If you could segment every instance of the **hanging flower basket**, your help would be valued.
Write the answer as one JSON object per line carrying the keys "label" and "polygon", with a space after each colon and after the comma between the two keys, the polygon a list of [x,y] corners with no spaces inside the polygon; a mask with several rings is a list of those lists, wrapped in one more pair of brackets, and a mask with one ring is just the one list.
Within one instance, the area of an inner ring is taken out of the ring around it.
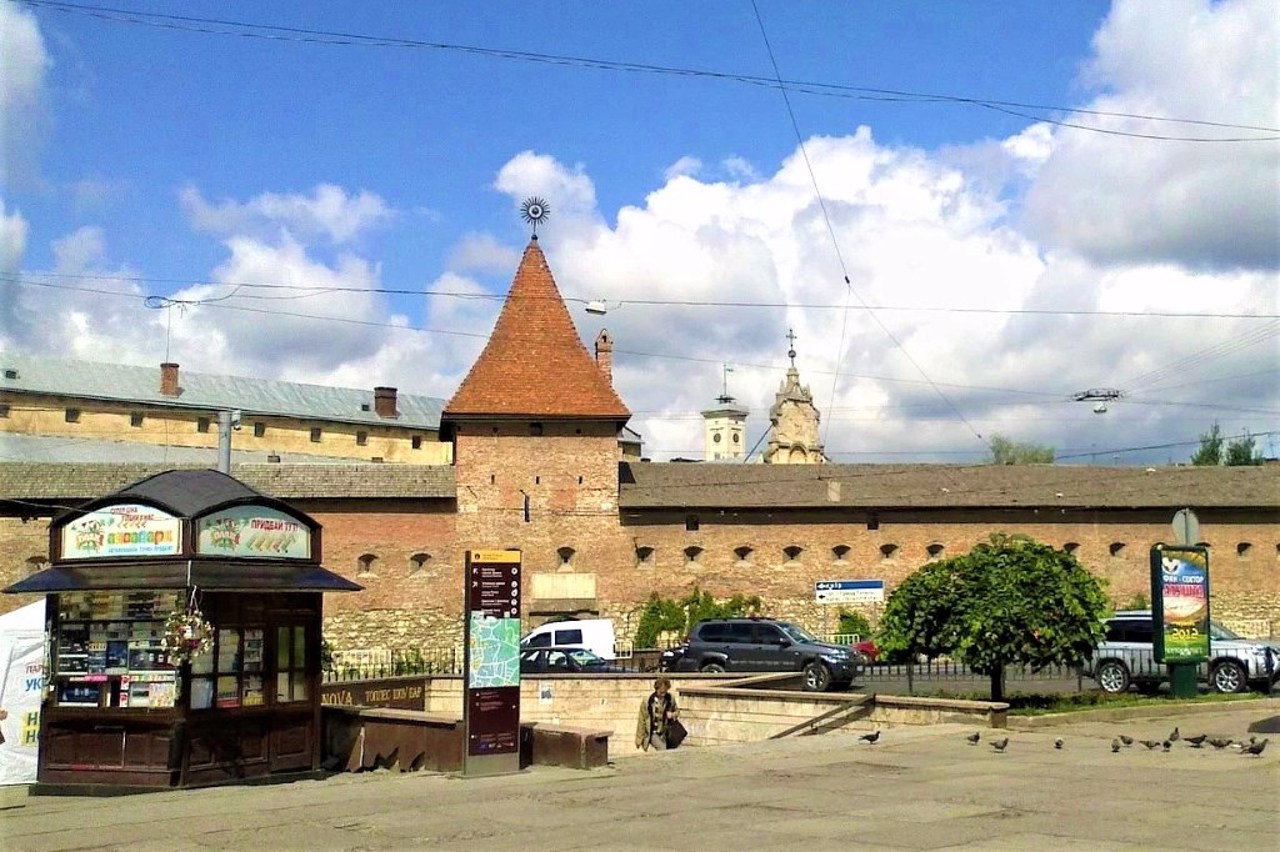
{"label": "hanging flower basket", "polygon": [[174,611],[166,620],[163,645],[170,664],[176,666],[190,662],[192,658],[211,650],[214,633],[211,626],[204,618],[199,609],[194,609]]}

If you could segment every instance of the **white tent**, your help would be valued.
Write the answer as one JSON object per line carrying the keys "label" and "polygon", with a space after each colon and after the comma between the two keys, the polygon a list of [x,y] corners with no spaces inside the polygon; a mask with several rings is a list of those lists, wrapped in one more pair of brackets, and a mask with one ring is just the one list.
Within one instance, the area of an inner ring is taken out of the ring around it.
{"label": "white tent", "polygon": [[0,717],[0,781],[0,785],[31,784],[36,783],[39,717],[45,678],[45,604],[42,600],[0,616]]}

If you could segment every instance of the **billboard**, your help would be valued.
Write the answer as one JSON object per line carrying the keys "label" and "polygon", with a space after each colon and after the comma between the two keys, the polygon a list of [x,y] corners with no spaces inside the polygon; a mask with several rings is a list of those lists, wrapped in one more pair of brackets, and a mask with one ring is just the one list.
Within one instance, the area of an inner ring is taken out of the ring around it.
{"label": "billboard", "polygon": [[1167,664],[1204,662],[1210,658],[1208,550],[1202,546],[1178,545],[1157,545],[1151,549],[1151,584],[1153,608],[1155,660]]}
{"label": "billboard", "polygon": [[151,506],[139,504],[118,504],[90,512],[66,524],[61,531],[61,556],[63,560],[91,558],[130,556],[160,556],[178,554],[181,546],[182,520]]}

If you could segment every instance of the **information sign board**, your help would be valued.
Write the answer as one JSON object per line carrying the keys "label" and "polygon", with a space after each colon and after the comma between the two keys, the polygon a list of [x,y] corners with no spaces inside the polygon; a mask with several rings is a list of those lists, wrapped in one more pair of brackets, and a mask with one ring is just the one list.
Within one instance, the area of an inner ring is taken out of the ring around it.
{"label": "information sign board", "polygon": [[875,579],[864,579],[860,580],[823,580],[815,583],[815,599],[819,604],[849,604],[880,603],[884,601],[885,584],[883,580]]}
{"label": "information sign board", "polygon": [[1210,658],[1208,552],[1206,547],[1158,545],[1151,549],[1151,583],[1153,607],[1155,659],[1159,662],[1172,664],[1205,662]]}
{"label": "information sign board", "polygon": [[467,742],[464,775],[492,774],[519,771],[520,695],[519,653],[520,617],[521,552],[512,550],[477,550],[467,552],[465,574],[466,647],[464,685],[464,717]]}

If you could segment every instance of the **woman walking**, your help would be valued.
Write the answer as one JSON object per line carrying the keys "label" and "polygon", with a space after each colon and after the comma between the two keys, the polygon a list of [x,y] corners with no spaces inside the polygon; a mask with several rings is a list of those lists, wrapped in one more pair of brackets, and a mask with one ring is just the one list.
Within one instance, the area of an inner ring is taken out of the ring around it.
{"label": "woman walking", "polygon": [[669,725],[678,718],[678,708],[674,696],[670,693],[671,683],[670,678],[660,677],[654,681],[652,693],[641,703],[636,734],[636,747],[645,750],[652,748],[665,751],[668,747],[667,737]]}

